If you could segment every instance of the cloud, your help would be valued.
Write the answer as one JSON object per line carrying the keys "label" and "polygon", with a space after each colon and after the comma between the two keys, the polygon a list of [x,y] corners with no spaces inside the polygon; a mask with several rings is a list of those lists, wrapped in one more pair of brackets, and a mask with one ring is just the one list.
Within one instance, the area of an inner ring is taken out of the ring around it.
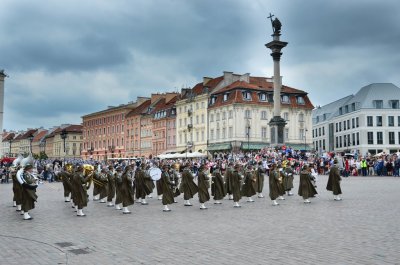
{"label": "cloud", "polygon": [[281,66],[284,84],[307,91],[315,105],[325,104],[332,100],[355,92],[364,85],[373,82],[392,82],[399,86],[400,57],[397,52],[400,41],[400,4],[394,0],[318,1],[320,0],[273,2],[269,1],[225,0],[186,1],[182,0],[92,1],[20,1],[4,0],[0,12],[0,52],[0,68],[5,68],[10,77],[6,81],[5,116],[5,128],[14,129],[43,126],[47,127],[68,122],[79,123],[82,115],[133,100],[138,96],[149,96],[152,92],[177,91],[184,86],[193,86],[205,76],[220,76],[224,70],[261,76],[273,75],[272,60],[264,44],[271,40],[271,25],[267,18],[270,12],[278,16],[283,25],[281,39],[290,43],[283,51]]}

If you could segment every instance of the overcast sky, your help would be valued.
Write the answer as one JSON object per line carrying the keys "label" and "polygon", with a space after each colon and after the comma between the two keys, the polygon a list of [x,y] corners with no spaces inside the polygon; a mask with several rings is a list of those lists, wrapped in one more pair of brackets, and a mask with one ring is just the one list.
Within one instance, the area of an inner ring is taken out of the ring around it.
{"label": "overcast sky", "polygon": [[270,12],[276,15],[283,24],[281,40],[290,42],[283,52],[281,63],[283,84],[307,91],[314,105],[323,105],[341,97],[357,92],[361,87],[374,82],[391,82],[400,87],[400,2],[396,0],[338,0],[332,1],[310,0],[299,1],[235,0],[132,0],[60,1],[2,0],[0,6],[0,69],[4,69],[9,76],[5,83],[4,129],[24,129],[28,127],[49,127],[63,123],[80,123],[82,115],[133,100],[138,96],[148,96],[153,92],[177,91],[184,86],[193,86],[205,76],[217,77],[224,71],[270,77],[273,73],[272,59],[264,45],[271,40],[272,29],[267,17]]}

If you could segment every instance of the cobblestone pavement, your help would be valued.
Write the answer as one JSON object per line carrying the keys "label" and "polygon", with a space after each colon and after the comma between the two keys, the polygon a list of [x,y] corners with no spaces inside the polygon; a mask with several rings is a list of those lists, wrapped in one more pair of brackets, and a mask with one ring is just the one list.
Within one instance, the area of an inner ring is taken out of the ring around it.
{"label": "cobblestone pavement", "polygon": [[[25,222],[12,206],[12,184],[0,184],[0,264],[204,264],[400,264],[400,205],[399,201],[400,178],[388,177],[350,177],[342,181],[343,201],[337,202],[332,200],[332,195],[325,190],[327,176],[320,176],[318,183],[318,196],[308,205],[303,204],[302,199],[298,196],[287,197],[279,206],[273,207],[269,198],[255,198],[256,203],[247,203],[242,199],[242,208],[236,210],[232,206],[232,201],[224,200],[222,205],[208,204],[209,209],[204,211],[199,210],[197,200],[193,200],[194,207],[184,207],[182,197],[171,208],[173,212],[163,213],[160,202],[156,198],[150,199],[147,206],[136,204],[131,208],[132,214],[127,215],[97,202],[90,201],[89,206],[83,211],[88,215],[83,218],[76,217],[69,203],[63,202],[62,183],[46,183],[38,187],[39,202],[31,213],[35,220]],[[295,177],[295,193],[297,194],[298,177]],[[268,195],[268,186],[264,193]]]}

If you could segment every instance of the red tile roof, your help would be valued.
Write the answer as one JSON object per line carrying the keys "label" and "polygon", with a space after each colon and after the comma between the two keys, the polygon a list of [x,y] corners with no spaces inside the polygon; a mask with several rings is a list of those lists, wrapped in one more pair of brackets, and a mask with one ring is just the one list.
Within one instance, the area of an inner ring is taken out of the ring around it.
{"label": "red tile roof", "polygon": [[128,118],[137,115],[145,114],[147,111],[147,110],[151,103],[151,99],[147,100],[138,106],[133,110],[128,113],[125,117]]}
{"label": "red tile roof", "polygon": [[47,130],[43,130],[45,131],[42,131],[37,134],[36,135],[33,139],[33,142],[38,142],[44,137],[45,137],[48,131]]}

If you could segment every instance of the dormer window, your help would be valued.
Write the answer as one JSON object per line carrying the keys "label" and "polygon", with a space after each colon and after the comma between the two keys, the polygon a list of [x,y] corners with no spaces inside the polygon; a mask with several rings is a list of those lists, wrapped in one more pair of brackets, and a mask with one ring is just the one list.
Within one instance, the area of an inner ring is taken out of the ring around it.
{"label": "dormer window", "polygon": [[399,109],[399,100],[390,100],[389,102],[390,108],[395,109]]}
{"label": "dormer window", "polygon": [[229,94],[230,93],[225,93],[223,96],[223,100],[224,102],[228,100]]}
{"label": "dormer window", "polygon": [[305,103],[304,98],[302,96],[298,96],[297,99],[297,104],[302,105],[306,104]]}
{"label": "dormer window", "polygon": [[281,102],[284,103],[289,103],[289,96],[287,95],[282,95],[281,98]]}
{"label": "dormer window", "polygon": [[267,101],[267,97],[266,93],[259,93],[258,96],[259,96],[259,100],[262,101]]}
{"label": "dormer window", "polygon": [[383,107],[383,101],[381,100],[374,100],[374,107],[377,109],[382,109]]}
{"label": "dormer window", "polygon": [[247,91],[243,91],[242,93],[244,101],[245,100],[251,100],[251,92]]}
{"label": "dormer window", "polygon": [[272,102],[270,103],[274,102],[273,98],[273,94],[269,93],[267,96],[268,102]]}
{"label": "dormer window", "polygon": [[212,97],[211,97],[210,101],[210,105],[214,105],[216,101],[216,97],[214,96]]}

